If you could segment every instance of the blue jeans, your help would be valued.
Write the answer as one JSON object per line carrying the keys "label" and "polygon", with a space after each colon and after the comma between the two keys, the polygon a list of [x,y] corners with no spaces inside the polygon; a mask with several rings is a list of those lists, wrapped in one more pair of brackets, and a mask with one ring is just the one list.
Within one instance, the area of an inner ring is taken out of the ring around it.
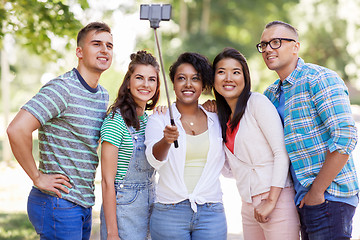
{"label": "blue jeans", "polygon": [[298,208],[299,216],[300,216],[302,240],[343,240],[351,238],[352,228],[352,219],[354,215],[356,208],[346,203],[330,201],[326,200],[325,202],[319,205],[311,206],[304,205],[303,208]]}
{"label": "blue jeans", "polygon": [[198,205],[196,213],[192,211],[189,200],[186,200],[176,204],[167,204],[155,203],[154,205],[152,214],[150,218],[150,231],[152,240],[210,240],[226,240],[227,236],[227,226],[223,203],[207,203],[202,205]]}
{"label": "blue jeans", "polygon": [[27,208],[29,219],[36,231],[40,235],[40,239],[58,239],[71,240],[90,239],[92,219],[92,208],[85,208],[66,200],[46,194],[33,187],[29,195],[28,200]]}

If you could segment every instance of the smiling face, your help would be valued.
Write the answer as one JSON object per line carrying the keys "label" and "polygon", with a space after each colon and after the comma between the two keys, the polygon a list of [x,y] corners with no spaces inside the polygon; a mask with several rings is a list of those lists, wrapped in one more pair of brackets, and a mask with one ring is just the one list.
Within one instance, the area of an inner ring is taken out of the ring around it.
{"label": "smiling face", "polygon": [[87,33],[86,37],[82,40],[80,45],[76,48],[76,54],[79,59],[79,64],[90,72],[94,72],[101,73],[106,70],[111,66],[113,53],[113,40],[112,35],[108,32],[103,31],[101,32],[97,32],[94,30]]}
{"label": "smiling face", "polygon": [[216,64],[214,80],[214,87],[217,92],[224,97],[226,101],[232,110],[234,112],[238,98],[242,92],[244,88],[245,84],[244,75],[242,66],[238,60],[231,58],[224,58]]}
{"label": "smiling face", "polygon": [[281,25],[275,25],[265,29],[261,37],[261,42],[268,42],[275,38],[284,38],[295,39],[297,42],[290,41],[281,41],[281,47],[277,49],[273,49],[268,45],[262,55],[265,63],[270,70],[276,71],[280,78],[282,80],[289,76],[294,69],[295,69],[298,57],[298,52],[301,44],[297,41],[297,37],[294,32],[287,28]]}
{"label": "smiling face", "polygon": [[135,67],[134,71],[130,77],[129,86],[130,92],[134,100],[141,108],[145,109],[146,104],[154,95],[156,91],[158,83],[158,75],[156,69],[151,65],[144,65],[140,64]]}
{"label": "smiling face", "polygon": [[177,104],[197,104],[203,89],[202,78],[192,65],[188,63],[183,63],[177,67],[174,78],[174,88],[177,100],[176,99]]}

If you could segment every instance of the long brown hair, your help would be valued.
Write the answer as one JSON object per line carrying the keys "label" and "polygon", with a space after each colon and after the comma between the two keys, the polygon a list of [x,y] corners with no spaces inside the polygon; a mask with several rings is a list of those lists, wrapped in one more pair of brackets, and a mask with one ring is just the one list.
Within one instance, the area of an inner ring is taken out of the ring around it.
{"label": "long brown hair", "polygon": [[134,73],[135,68],[139,65],[149,65],[153,66],[156,70],[157,74],[157,85],[155,93],[153,97],[149,101],[146,105],[145,110],[152,110],[155,106],[159,98],[160,94],[159,68],[159,65],[155,57],[151,54],[143,50],[137,52],[130,55],[131,62],[128,67],[128,70],[120,87],[118,93],[117,97],[112,105],[108,108],[108,114],[112,113],[112,117],[114,117],[116,111],[119,110],[127,126],[132,126],[139,130],[140,128],[140,123],[137,115],[136,108],[139,107],[134,100],[129,88],[131,75]]}

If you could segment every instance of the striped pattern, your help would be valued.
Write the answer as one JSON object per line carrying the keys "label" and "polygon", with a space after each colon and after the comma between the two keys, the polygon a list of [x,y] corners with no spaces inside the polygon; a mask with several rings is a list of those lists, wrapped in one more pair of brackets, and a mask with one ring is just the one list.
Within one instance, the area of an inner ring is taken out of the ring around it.
{"label": "striped pattern", "polygon": [[[298,179],[304,187],[309,187],[315,179],[323,164],[328,150],[350,155],[349,160],[341,171],[331,184],[327,190],[331,194],[338,197],[347,197],[355,195],[359,190],[353,159],[351,153],[354,149],[357,141],[357,134],[354,120],[353,120],[349,101],[347,88],[341,78],[334,72],[328,69],[312,64],[305,64],[303,60],[299,59],[296,69],[283,82],[284,95],[285,99],[284,120],[284,131],[286,148]],[[279,104],[279,79],[273,84],[264,93],[274,104],[277,108]]]}
{"label": "striped pattern", "polygon": [[[115,183],[117,181],[123,180],[128,169],[129,162],[132,156],[133,152],[133,141],[126,124],[123,118],[119,112],[115,112],[114,119],[111,112],[105,119],[101,128],[101,142],[105,141],[112,144],[118,148],[118,156],[117,171],[115,179]],[[148,116],[146,113],[140,117],[140,129],[134,132],[141,135],[144,135]]]}
{"label": "striped pattern", "polygon": [[89,207],[93,206],[95,201],[94,190],[94,182],[96,170],[99,161],[98,159],[97,150],[102,122],[106,115],[106,110],[109,96],[106,90],[99,85],[96,92],[93,93],[86,89],[84,80],[83,83],[78,79],[75,68],[44,85],[39,92],[28,102],[22,107],[33,115],[40,121],[41,125],[38,131],[39,135],[39,143],[40,155],[39,170],[49,174],[60,173],[69,176],[72,186],[69,194],[62,193],[63,198],[85,207]]}

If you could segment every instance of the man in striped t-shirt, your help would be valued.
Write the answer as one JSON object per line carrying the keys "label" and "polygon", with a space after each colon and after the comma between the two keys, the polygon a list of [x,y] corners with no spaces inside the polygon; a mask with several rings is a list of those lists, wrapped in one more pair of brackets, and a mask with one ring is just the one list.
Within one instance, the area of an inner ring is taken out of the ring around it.
{"label": "man in striped t-shirt", "polygon": [[[110,67],[112,61],[113,47],[113,41],[110,28],[104,23],[94,22],[89,24],[78,33],[76,55],[78,59],[78,67],[46,83],[35,96],[23,106],[9,126],[7,131],[14,156],[33,182],[34,186],[30,193],[28,200],[28,212],[29,218],[41,239],[89,239],[91,231],[91,210],[95,200],[94,191],[94,182],[96,169],[98,165],[97,150],[101,125],[105,117],[109,97],[107,92],[98,82],[102,73]],[[40,156],[39,167],[37,168],[32,152],[32,133],[38,129]]]}

